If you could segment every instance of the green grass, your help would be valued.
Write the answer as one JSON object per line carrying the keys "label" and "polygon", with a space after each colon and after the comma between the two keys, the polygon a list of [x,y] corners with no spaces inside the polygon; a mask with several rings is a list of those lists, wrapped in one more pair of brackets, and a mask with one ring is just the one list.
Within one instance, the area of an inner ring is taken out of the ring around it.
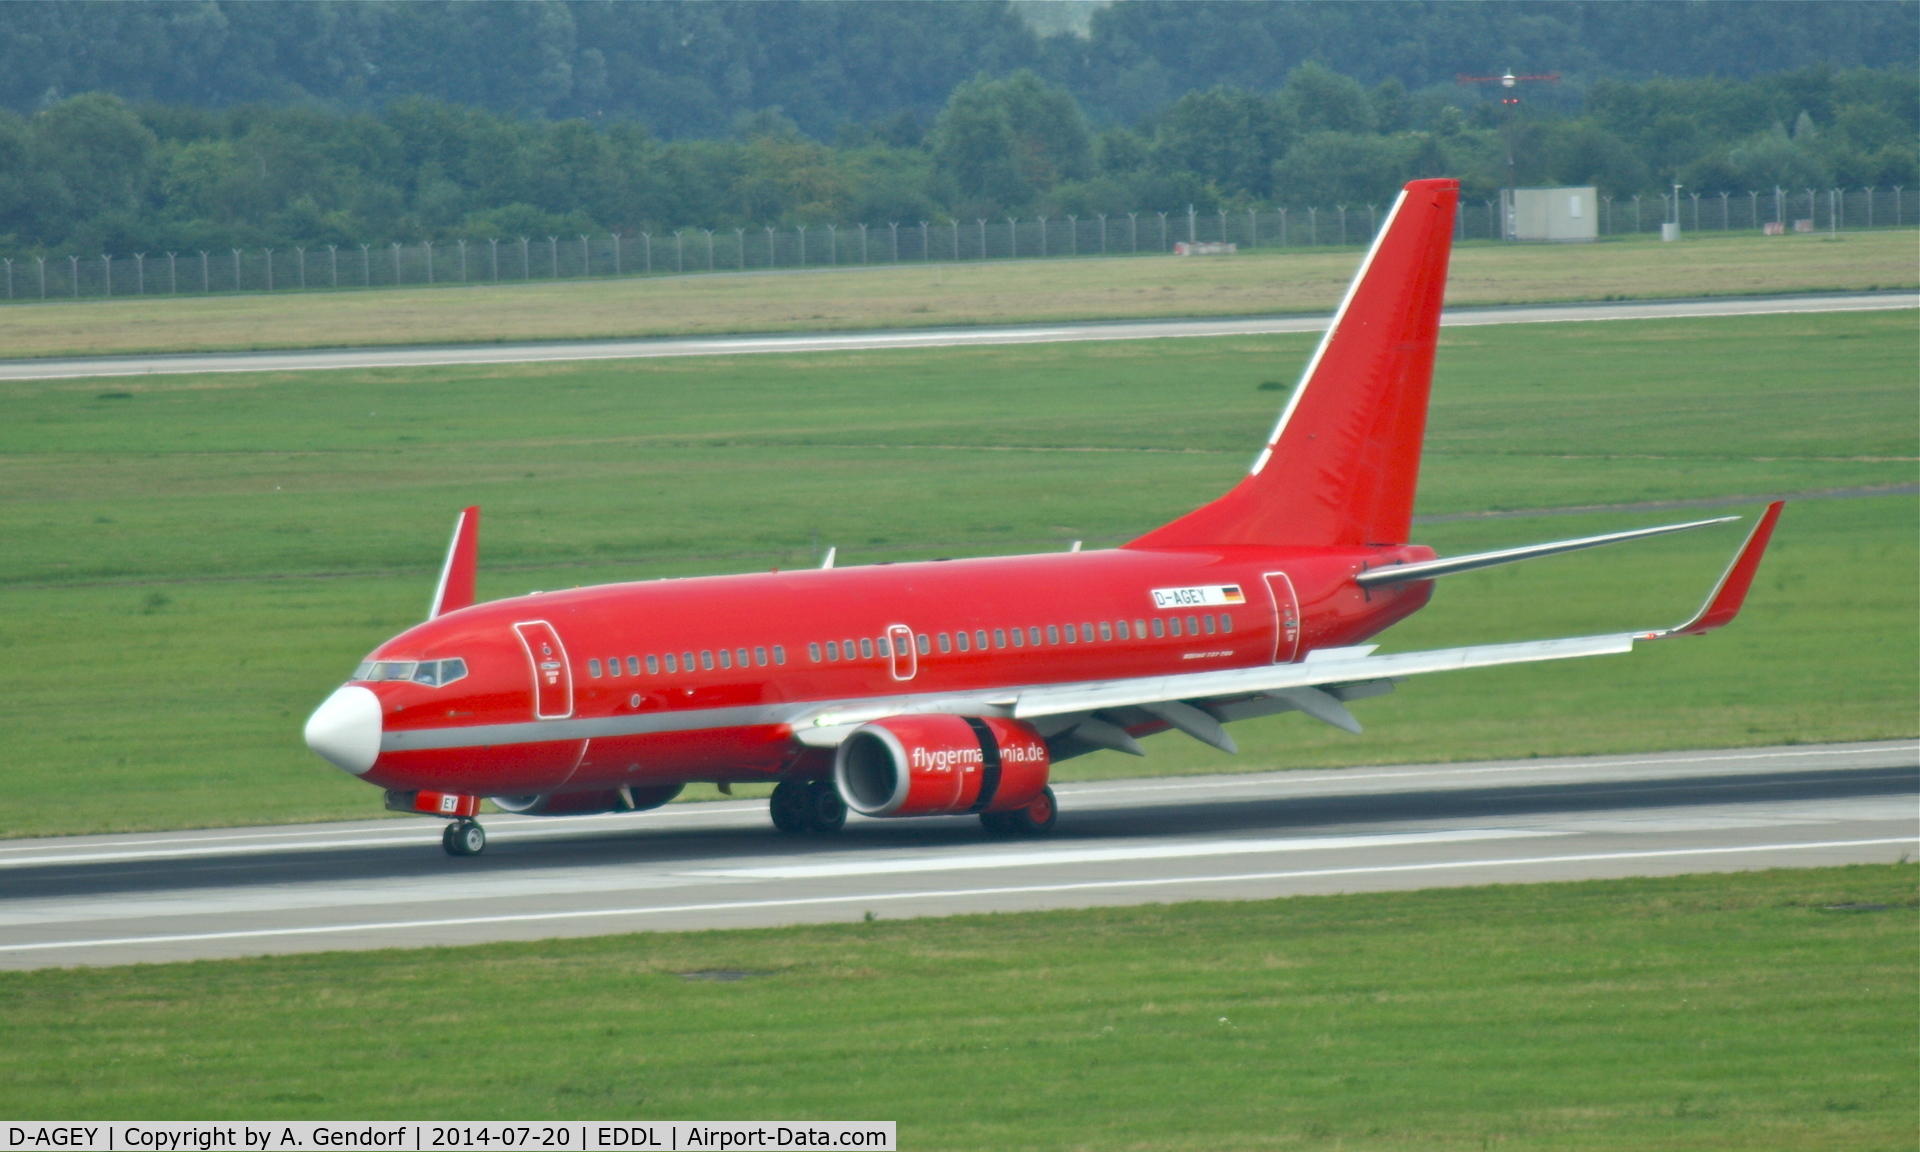
{"label": "green grass", "polygon": [[[894,1118],[903,1147],[1075,1149],[1911,1149],[1916,1111],[1916,868],[1878,866],[967,917],[0,974],[0,1112],[83,1118]],[[682,973],[726,969],[754,974],[733,984],[685,979]],[[1841,903],[1890,905],[1879,913],[1829,910]]]}
{"label": "green grass", "polygon": [[[1285,396],[1259,384],[1293,379],[1312,344],[1305,336],[851,354],[0,384],[0,716],[10,788],[0,833],[11,836],[370,815],[374,793],[313,759],[298,740],[303,716],[367,649],[420,617],[455,508],[482,503],[482,596],[613,580],[813,563],[813,546],[838,545],[842,564],[1117,542],[1210,498],[1235,481]],[[1915,480],[1916,411],[1912,313],[1459,328],[1443,336],[1419,511],[1440,514],[1908,484]],[[1356,708],[1369,733],[1358,740],[1293,715],[1236,725],[1237,759],[1172,736],[1154,739],[1146,762],[1103,753],[1063,765],[1062,778],[1912,736],[1920,697],[1915,498],[1886,496],[1790,506],[1742,621],[1709,639],[1668,642],[1624,658],[1423,678]],[[1733,548],[1739,529],[1720,529],[1447,579],[1431,607],[1385,637],[1397,648],[1659,626],[1687,615]],[[1429,524],[1417,536],[1446,553],[1696,516],[1641,512]]]}
{"label": "green grass", "polygon": [[[13,357],[361,345],[504,341],[1042,322],[1083,319],[1248,315],[1332,310],[1355,270],[1360,249],[1258,250],[1229,259],[1133,258],[996,261],[613,280],[578,280],[386,290],[34,302],[0,307],[0,347]],[[1593,245],[1462,244],[1454,253],[1448,285],[1449,306],[1463,305],[1915,288],[1917,234],[1909,229],[1822,236],[1763,237],[1750,233],[1690,234],[1684,243],[1664,244],[1647,237],[1615,238]]]}

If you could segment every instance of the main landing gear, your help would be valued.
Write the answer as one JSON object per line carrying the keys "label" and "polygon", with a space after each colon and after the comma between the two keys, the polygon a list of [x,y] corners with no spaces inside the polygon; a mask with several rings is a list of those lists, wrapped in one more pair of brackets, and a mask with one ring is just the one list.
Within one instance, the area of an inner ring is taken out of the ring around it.
{"label": "main landing gear", "polygon": [[789,779],[777,784],[770,798],[769,810],[773,823],[780,832],[792,835],[807,834],[826,835],[838,832],[844,826],[848,809],[830,780],[801,781]]}
{"label": "main landing gear", "polygon": [[463,818],[450,822],[443,832],[442,841],[443,849],[449,856],[462,857],[479,855],[486,848],[487,837],[483,827],[476,821],[469,818]]}
{"label": "main landing gear", "polygon": [[1054,796],[1050,787],[1045,787],[1040,796],[1025,808],[1011,811],[982,813],[979,820],[990,835],[1003,836],[1040,836],[1048,834],[1054,829],[1058,814]]}

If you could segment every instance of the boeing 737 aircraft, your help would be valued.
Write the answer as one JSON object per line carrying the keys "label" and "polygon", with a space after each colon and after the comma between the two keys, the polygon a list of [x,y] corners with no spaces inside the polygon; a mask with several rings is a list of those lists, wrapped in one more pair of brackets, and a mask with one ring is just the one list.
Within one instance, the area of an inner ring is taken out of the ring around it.
{"label": "boeing 737 aircraft", "polygon": [[1444,559],[1408,540],[1457,195],[1453,180],[1418,180],[1405,186],[1250,472],[1221,498],[1112,550],[610,584],[474,604],[478,509],[461,512],[427,620],[379,646],[307,721],[305,740],[322,758],[386,791],[387,807],[445,817],[448,854],[482,852],[481,797],[507,812],[550,816],[648,809],[669,802],[688,782],[774,782],[770,817],[782,832],[832,833],[853,813],[883,818],[976,813],[991,833],[1044,834],[1057,819],[1049,765],[1100,748],[1141,755],[1141,738],[1172,729],[1231,753],[1230,722],[1292,710],[1358,733],[1346,702],[1387,692],[1416,673],[1628,652],[1636,642],[1704,633],[1734,619],[1781,510],[1768,507],[1695,618],[1661,630],[1375,656],[1366,640],[1427,604],[1436,577],[1725,521],[1705,520]]}

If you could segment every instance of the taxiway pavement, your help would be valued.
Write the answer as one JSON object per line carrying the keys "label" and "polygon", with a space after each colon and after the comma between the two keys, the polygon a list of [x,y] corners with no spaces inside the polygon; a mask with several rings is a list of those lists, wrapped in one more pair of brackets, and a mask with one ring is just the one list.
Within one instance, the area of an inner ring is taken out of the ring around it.
{"label": "taxiway pavement", "polygon": [[[392,347],[0,361],[0,381],[198,373],[389,368],[830,351],[928,348],[1320,332],[1328,325],[1328,314],[1272,317],[1096,322],[1044,325],[680,338],[665,338],[419,347]],[[1523,323],[1566,322],[1897,310],[1920,307],[1920,296],[1912,293],[1867,293],[1448,309],[1441,318],[1442,327]]]}
{"label": "taxiway pavement", "polygon": [[100,965],[274,953],[471,943],[485,941],[1018,910],[1895,861],[1920,849],[1920,744],[1900,742],[1114,781],[1058,786],[1062,816],[1056,834],[1043,840],[989,840],[971,817],[878,822],[856,818],[834,838],[786,838],[772,831],[762,801],[682,804],[647,813],[559,819],[491,816],[485,855],[453,860],[439,850],[440,823],[429,818],[0,842],[0,968]]}

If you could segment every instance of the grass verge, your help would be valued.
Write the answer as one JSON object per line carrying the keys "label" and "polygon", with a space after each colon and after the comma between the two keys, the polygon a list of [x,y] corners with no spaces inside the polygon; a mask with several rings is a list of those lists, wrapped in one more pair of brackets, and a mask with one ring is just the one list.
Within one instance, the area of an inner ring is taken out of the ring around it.
{"label": "grass verge", "polygon": [[[315,293],[39,302],[0,308],[0,348],[10,357],[512,341],[989,324],[1331,311],[1359,260],[1357,249],[1253,252],[1230,259],[1127,258],[936,264],[657,278]],[[1462,244],[1454,255],[1448,290],[1449,306],[1907,288],[1915,287],[1916,232],[1909,230],[1818,236],[1697,235],[1675,245],[1637,236],[1588,246]]]}
{"label": "grass verge", "polygon": [[[377,797],[300,746],[302,718],[363,652],[421,615],[454,508],[483,503],[481,594],[812,562],[816,546],[839,545],[842,562],[1020,551],[1129,537],[1228,488],[1286,396],[1262,384],[1292,379],[1312,344],[1305,336],[727,359],[0,384],[0,727],[12,734],[0,833],[11,836],[367,816]],[[1471,328],[1443,335],[1419,511],[1436,514],[1913,483],[1917,454],[1911,315],[1891,313]],[[1064,764],[1062,779],[1913,736],[1920,643],[1914,496],[1882,496],[1790,506],[1742,621],[1706,640],[1669,641],[1623,658],[1427,677],[1356,708],[1369,733],[1357,739],[1292,714],[1235,726],[1239,758],[1173,736],[1154,739],[1146,762],[1104,753]],[[1692,610],[1739,538],[1729,527],[1447,579],[1430,607],[1384,637],[1405,648],[1662,626]],[[1426,524],[1418,537],[1448,554],[1693,517],[1693,513],[1598,514]]]}
{"label": "grass verge", "polygon": [[[1916,868],[1884,865],[971,917],[0,974],[0,1112],[75,1118],[363,1117],[456,1118],[892,1118],[906,1148],[1339,1148],[1746,1149],[1911,1148],[1916,1107]],[[713,971],[746,974],[733,982],[687,977]]]}

